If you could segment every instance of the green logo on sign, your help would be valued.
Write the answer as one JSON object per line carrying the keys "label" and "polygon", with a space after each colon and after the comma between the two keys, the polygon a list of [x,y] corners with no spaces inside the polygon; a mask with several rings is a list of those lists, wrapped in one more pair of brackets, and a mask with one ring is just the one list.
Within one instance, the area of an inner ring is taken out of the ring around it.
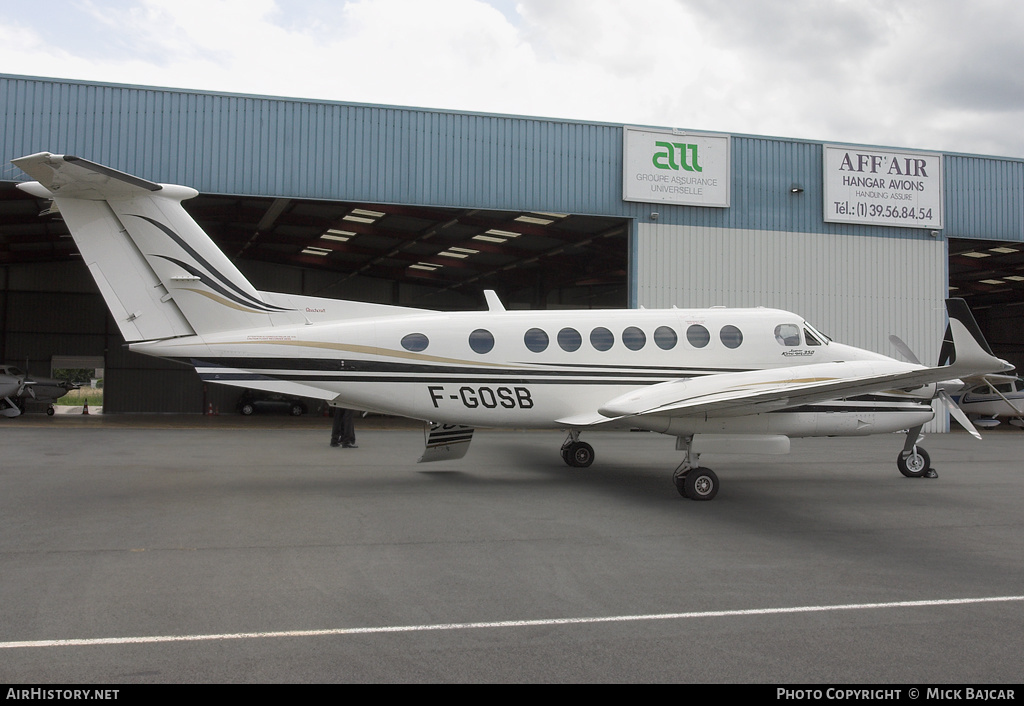
{"label": "green logo on sign", "polygon": [[655,153],[652,159],[653,165],[660,169],[684,170],[694,172],[703,172],[702,168],[698,162],[698,146],[694,144],[674,143],[656,141],[655,146],[664,149]]}

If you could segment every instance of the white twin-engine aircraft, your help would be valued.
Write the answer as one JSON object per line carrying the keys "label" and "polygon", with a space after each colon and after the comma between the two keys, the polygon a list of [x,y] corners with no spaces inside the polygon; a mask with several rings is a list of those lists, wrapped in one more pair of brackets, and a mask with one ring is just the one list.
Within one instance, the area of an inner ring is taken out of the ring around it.
{"label": "white twin-engine aircraft", "polygon": [[909,430],[897,466],[907,477],[929,474],[929,456],[917,445],[922,426],[935,416],[930,402],[938,396],[973,434],[977,434],[947,394],[968,379],[1013,369],[1008,363],[993,356],[963,300],[947,300],[954,363],[936,368],[906,362],[831,341],[794,313],[770,309],[506,311],[494,292],[485,292],[489,311],[452,313],[257,291],[180,205],[198,193],[192,188],[152,183],[76,157],[40,153],[12,161],[37,181],[18,186],[37,197],[50,199],[65,221],[130,349],[194,366],[204,381],[318,398],[338,406],[429,420],[423,461],[463,457],[476,427],[561,428],[569,431],[561,455],[569,466],[586,467],[595,459],[592,446],[578,439],[584,429],[638,428],[675,436],[685,458],[672,475],[682,496],[709,501],[719,491],[717,475],[697,463],[702,452],[787,453],[790,437],[863,435]]}

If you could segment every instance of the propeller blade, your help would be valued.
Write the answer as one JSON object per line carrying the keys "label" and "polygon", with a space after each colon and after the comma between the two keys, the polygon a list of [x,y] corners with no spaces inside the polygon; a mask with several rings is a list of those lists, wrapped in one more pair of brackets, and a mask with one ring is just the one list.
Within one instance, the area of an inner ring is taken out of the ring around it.
{"label": "propeller blade", "polygon": [[3,400],[7,405],[1,408],[0,409],[0,416],[10,418],[18,416],[21,414],[20,408],[8,397],[4,397]]}
{"label": "propeller blade", "polygon": [[16,395],[18,397],[22,397],[26,391],[34,399],[36,399],[36,395],[32,387],[37,383],[26,378],[23,379]]}
{"label": "propeller blade", "polygon": [[981,435],[970,421],[965,413],[959,407],[945,390],[940,389],[937,394],[937,398],[941,400],[955,420],[976,439],[981,439]]}
{"label": "propeller blade", "polygon": [[896,335],[890,335],[889,339],[893,346],[904,356],[906,360],[914,364],[921,365],[920,361],[914,353],[906,343]]}

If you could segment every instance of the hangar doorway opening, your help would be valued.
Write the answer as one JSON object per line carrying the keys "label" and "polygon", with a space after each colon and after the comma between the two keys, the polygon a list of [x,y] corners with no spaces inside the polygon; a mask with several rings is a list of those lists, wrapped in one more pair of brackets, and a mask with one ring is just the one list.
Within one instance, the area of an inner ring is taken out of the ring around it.
{"label": "hangar doorway opening", "polygon": [[494,289],[509,309],[592,308],[623,308],[628,306],[629,219],[590,215],[429,207],[402,205],[201,195],[183,205],[259,289],[444,310],[483,308],[482,290]]}
{"label": "hangar doorway opening", "polygon": [[949,294],[966,300],[995,354],[1017,366],[1018,373],[1024,369],[1024,243],[974,239],[959,239],[949,238]]}
{"label": "hangar doorway opening", "polygon": [[[484,310],[483,289],[495,289],[508,308],[626,308],[629,300],[630,219],[587,215],[214,195],[201,195],[184,203],[185,207],[258,289],[442,310]],[[231,410],[239,390],[220,388],[207,399],[194,370],[127,351],[60,215],[39,216],[48,205],[2,182],[0,194],[0,355],[23,360],[28,355],[42,366],[51,356],[71,353],[106,356],[103,388],[105,413],[204,412],[209,402]],[[46,330],[40,330],[32,311],[48,310]],[[71,335],[89,343],[68,348]]]}

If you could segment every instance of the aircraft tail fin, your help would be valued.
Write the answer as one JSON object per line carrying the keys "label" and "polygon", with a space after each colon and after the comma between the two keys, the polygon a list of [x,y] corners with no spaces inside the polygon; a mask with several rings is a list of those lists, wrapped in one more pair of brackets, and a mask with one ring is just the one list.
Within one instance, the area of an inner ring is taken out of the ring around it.
{"label": "aircraft tail fin", "polygon": [[37,181],[18,185],[22,190],[42,198],[51,198],[64,219],[126,341],[132,342],[300,322],[304,321],[299,311],[267,302],[184,209],[180,203],[199,194],[190,187],[156,184],[71,155],[56,155],[43,152],[11,161]]}

